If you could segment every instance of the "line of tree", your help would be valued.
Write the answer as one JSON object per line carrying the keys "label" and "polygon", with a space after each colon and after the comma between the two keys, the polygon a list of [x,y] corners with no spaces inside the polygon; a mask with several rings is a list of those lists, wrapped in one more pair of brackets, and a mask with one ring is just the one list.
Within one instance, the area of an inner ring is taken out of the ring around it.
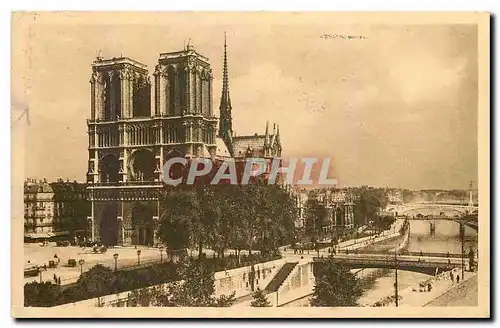
{"label": "line of tree", "polygon": [[[127,306],[164,306],[173,307],[180,306],[219,307],[230,306],[234,301],[234,293],[215,297],[215,286],[214,269],[207,261],[198,259],[187,259],[180,263],[165,263],[152,269],[156,274],[138,274],[131,271],[114,272],[111,268],[98,264],[82,274],[75,285],[63,288],[59,285],[48,282],[36,282],[27,283],[24,288],[24,306],[50,307],[62,304],[76,302],[87,299],[97,298],[98,304],[102,304],[102,296],[115,294],[121,292],[128,291]],[[157,285],[168,282],[167,289],[161,289]],[[162,280],[156,281],[158,275]]]}
{"label": "line of tree", "polygon": [[354,195],[354,216],[355,222],[358,226],[367,225],[371,222],[369,221],[377,222],[378,213],[386,207],[388,203],[388,197],[386,189],[382,188],[377,188],[365,186],[361,186],[363,187],[353,188],[352,191]]}
{"label": "line of tree", "polygon": [[289,243],[293,237],[294,227],[294,222],[297,216],[297,210],[294,200],[288,192],[278,186],[270,185],[180,185],[165,192],[160,199],[160,224],[158,234],[159,239],[164,243],[169,251],[176,251],[188,249],[196,249],[201,257],[204,248],[209,248],[215,251],[219,257],[224,257],[224,252],[229,249],[235,249],[239,260],[241,250],[248,250],[250,255],[254,249],[258,249],[265,254],[276,254],[279,246]]}
{"label": "line of tree", "polygon": [[98,264],[82,274],[74,285],[62,286],[48,282],[36,282],[26,283],[24,287],[24,306],[49,307],[67,303],[72,303],[93,298],[98,298],[105,295],[117,293],[163,283],[180,279],[179,273],[178,264],[169,262],[165,262],[151,267],[141,268],[137,270],[124,270],[116,272],[108,267]]}
{"label": "line of tree", "polygon": [[304,214],[306,220],[305,225],[305,234],[312,237],[312,240],[323,239],[322,228],[328,224],[329,214],[324,202],[323,201],[320,192],[317,190],[312,190],[308,193],[308,197],[305,203]]}
{"label": "line of tree", "polygon": [[235,302],[235,291],[228,295],[215,296],[215,284],[214,271],[208,266],[206,262],[196,259],[190,259],[181,263],[178,272],[180,279],[175,281],[171,282],[163,288],[156,286],[134,290],[130,292],[125,300],[127,307],[146,307],[150,306],[165,307],[229,307]]}

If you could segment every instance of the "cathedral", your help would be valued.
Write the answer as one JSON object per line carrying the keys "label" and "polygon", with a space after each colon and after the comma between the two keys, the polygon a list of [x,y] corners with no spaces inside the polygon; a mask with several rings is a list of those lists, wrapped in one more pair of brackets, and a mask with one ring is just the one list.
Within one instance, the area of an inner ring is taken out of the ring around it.
{"label": "cathedral", "polygon": [[269,162],[265,172],[269,173],[271,160],[281,157],[282,150],[278,125],[274,124],[271,132],[267,122],[264,133],[247,136],[234,136],[232,120],[232,108],[229,90],[229,79],[227,45],[224,39],[222,90],[218,118],[214,115],[212,86],[213,75],[209,60],[189,44],[181,51],[160,54],[153,76],[152,84],[146,65],[126,57],[106,59],[98,58],[92,63],[91,88],[91,116],[87,121],[89,143],[88,152],[87,192],[91,207],[91,213],[87,220],[87,229],[90,239],[109,245],[157,245],[155,229],[159,223],[159,198],[164,188],[162,167],[167,160],[173,157],[196,158],[207,158],[215,162],[232,159],[240,163],[250,156],[264,158]]}

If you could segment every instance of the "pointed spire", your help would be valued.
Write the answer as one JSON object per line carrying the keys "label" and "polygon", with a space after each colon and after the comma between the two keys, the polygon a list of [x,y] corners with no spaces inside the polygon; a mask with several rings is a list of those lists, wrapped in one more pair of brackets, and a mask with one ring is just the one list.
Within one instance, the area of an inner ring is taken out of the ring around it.
{"label": "pointed spire", "polygon": [[273,132],[270,139],[269,147],[274,147],[275,142],[276,138],[276,123],[273,123]]}
{"label": "pointed spire", "polygon": [[223,80],[222,91],[219,109],[220,110],[219,127],[219,137],[223,139],[232,157],[233,156],[232,135],[233,134],[232,125],[231,104],[229,92],[228,62],[227,55],[227,43],[226,32],[224,35],[224,46],[223,69]]}
{"label": "pointed spire", "polygon": [[276,143],[278,148],[279,154],[278,156],[280,156],[282,148],[281,147],[280,135],[279,124],[277,126],[276,139]]}
{"label": "pointed spire", "polygon": [[231,109],[231,104],[229,92],[229,83],[228,70],[227,49],[227,41],[226,32],[224,35],[224,49],[223,70],[223,84],[222,89],[221,104],[221,108],[224,104],[227,108]]}
{"label": "pointed spire", "polygon": [[267,119],[266,123],[265,136],[264,144],[263,148],[265,156],[268,156],[268,151],[270,143],[269,136],[269,122]]}
{"label": "pointed spire", "polygon": [[269,122],[267,119],[266,123],[265,136],[265,141],[264,146],[268,146],[269,142]]}

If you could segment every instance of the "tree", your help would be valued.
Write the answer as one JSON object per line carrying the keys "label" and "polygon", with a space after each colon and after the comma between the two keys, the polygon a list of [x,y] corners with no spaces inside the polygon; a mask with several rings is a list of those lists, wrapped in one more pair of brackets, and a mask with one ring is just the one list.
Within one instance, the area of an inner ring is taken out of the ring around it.
{"label": "tree", "polygon": [[276,253],[279,246],[290,242],[293,238],[294,224],[297,215],[295,203],[290,194],[280,187],[263,185],[230,185],[222,184],[213,186],[209,185],[179,186],[166,192],[162,197],[160,203],[160,224],[158,236],[167,246],[168,250],[181,250],[187,247],[197,247],[200,256],[204,245],[208,246],[218,253],[219,257],[224,257],[224,251],[231,247],[236,249],[238,260],[241,249],[247,248],[250,254],[254,245],[258,244],[262,252],[272,251]]}
{"label": "tree", "polygon": [[307,235],[315,236],[317,239],[319,236],[319,232],[321,232],[327,218],[328,214],[327,210],[323,203],[320,199],[318,193],[315,191],[311,191],[305,204],[306,231]]}
{"label": "tree", "polygon": [[270,203],[268,207],[271,220],[271,229],[273,237],[270,247],[273,251],[276,251],[280,245],[291,243],[294,239],[295,229],[295,221],[298,216],[297,207],[294,199],[290,193],[283,189],[277,186],[267,186],[270,194],[266,197]]}
{"label": "tree", "polygon": [[117,275],[111,268],[98,264],[89,270],[81,275],[78,280],[75,292],[79,299],[86,299],[111,294],[117,292]]}
{"label": "tree", "polygon": [[240,231],[243,237],[245,245],[248,249],[249,254],[251,255],[253,244],[258,236],[257,235],[263,228],[261,225],[261,218],[258,214],[260,206],[259,192],[256,185],[245,185],[238,188],[240,191],[236,200],[241,205],[239,213],[241,220]]}
{"label": "tree", "polygon": [[182,280],[176,281],[169,284],[167,293],[158,293],[155,297],[153,304],[158,306],[181,307],[222,307],[231,306],[234,301],[234,293],[216,298],[214,295],[215,291],[215,284],[214,273],[208,267],[204,261],[198,260],[189,260],[182,268],[180,274]]}
{"label": "tree", "polygon": [[395,221],[395,217],[393,216],[376,216],[374,222],[374,226],[380,230],[388,230],[394,222]]}
{"label": "tree", "polygon": [[196,193],[188,187],[177,187],[177,189],[168,190],[160,199],[160,223],[158,232],[158,236],[166,245],[169,251],[176,251],[183,250],[194,244],[198,244],[199,239],[197,235],[200,231],[199,223],[201,212],[200,203]]}
{"label": "tree", "polygon": [[347,267],[338,264],[329,258],[328,258],[323,262],[315,263],[314,271],[315,279],[315,285],[311,305],[319,307],[331,307],[356,306],[358,298],[362,295],[362,290],[360,282],[356,277]]}
{"label": "tree", "polygon": [[61,295],[60,286],[49,282],[44,282],[40,283],[35,281],[30,283],[26,283],[24,287],[24,307],[50,307],[55,305],[61,299]]}
{"label": "tree", "polygon": [[135,307],[139,306],[142,307],[146,307],[150,306],[152,297],[156,296],[157,291],[156,287],[152,287],[150,288],[145,288],[132,290],[132,291],[128,293],[127,300],[127,306],[130,307]]}
{"label": "tree", "polygon": [[236,207],[232,196],[234,193],[234,186],[222,184],[204,188],[204,193],[200,196],[202,200],[203,223],[205,231],[205,238],[207,243],[212,249],[218,253],[219,257],[224,257],[224,250],[231,246],[232,236],[236,223],[235,210]]}
{"label": "tree", "polygon": [[355,199],[354,205],[355,211],[355,220],[358,225],[368,225],[369,221],[375,221],[378,212],[387,206],[388,202],[388,197],[385,190],[380,188],[376,188],[364,186],[362,187],[354,189]]}
{"label": "tree", "polygon": [[258,287],[256,291],[253,295],[254,300],[251,302],[251,306],[254,307],[269,307],[272,305],[271,304],[267,298],[266,295],[263,290],[262,290]]}

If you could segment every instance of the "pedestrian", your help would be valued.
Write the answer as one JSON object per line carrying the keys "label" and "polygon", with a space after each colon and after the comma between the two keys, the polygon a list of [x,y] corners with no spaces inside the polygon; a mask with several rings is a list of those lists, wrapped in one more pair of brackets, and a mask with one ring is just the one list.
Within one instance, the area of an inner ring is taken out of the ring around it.
{"label": "pedestrian", "polygon": [[429,293],[432,289],[432,287],[431,283],[428,283],[428,287],[427,285],[428,289]]}
{"label": "pedestrian", "polygon": [[56,283],[57,283],[57,277],[55,273],[54,272],[53,278]]}
{"label": "pedestrian", "polygon": [[454,276],[452,271],[450,271],[450,279],[453,284],[454,281]]}
{"label": "pedestrian", "polygon": [[460,275],[457,275],[456,281],[458,285],[459,281],[460,283]]}
{"label": "pedestrian", "polygon": [[62,278],[58,277],[57,282],[58,285],[61,285],[61,279]]}

